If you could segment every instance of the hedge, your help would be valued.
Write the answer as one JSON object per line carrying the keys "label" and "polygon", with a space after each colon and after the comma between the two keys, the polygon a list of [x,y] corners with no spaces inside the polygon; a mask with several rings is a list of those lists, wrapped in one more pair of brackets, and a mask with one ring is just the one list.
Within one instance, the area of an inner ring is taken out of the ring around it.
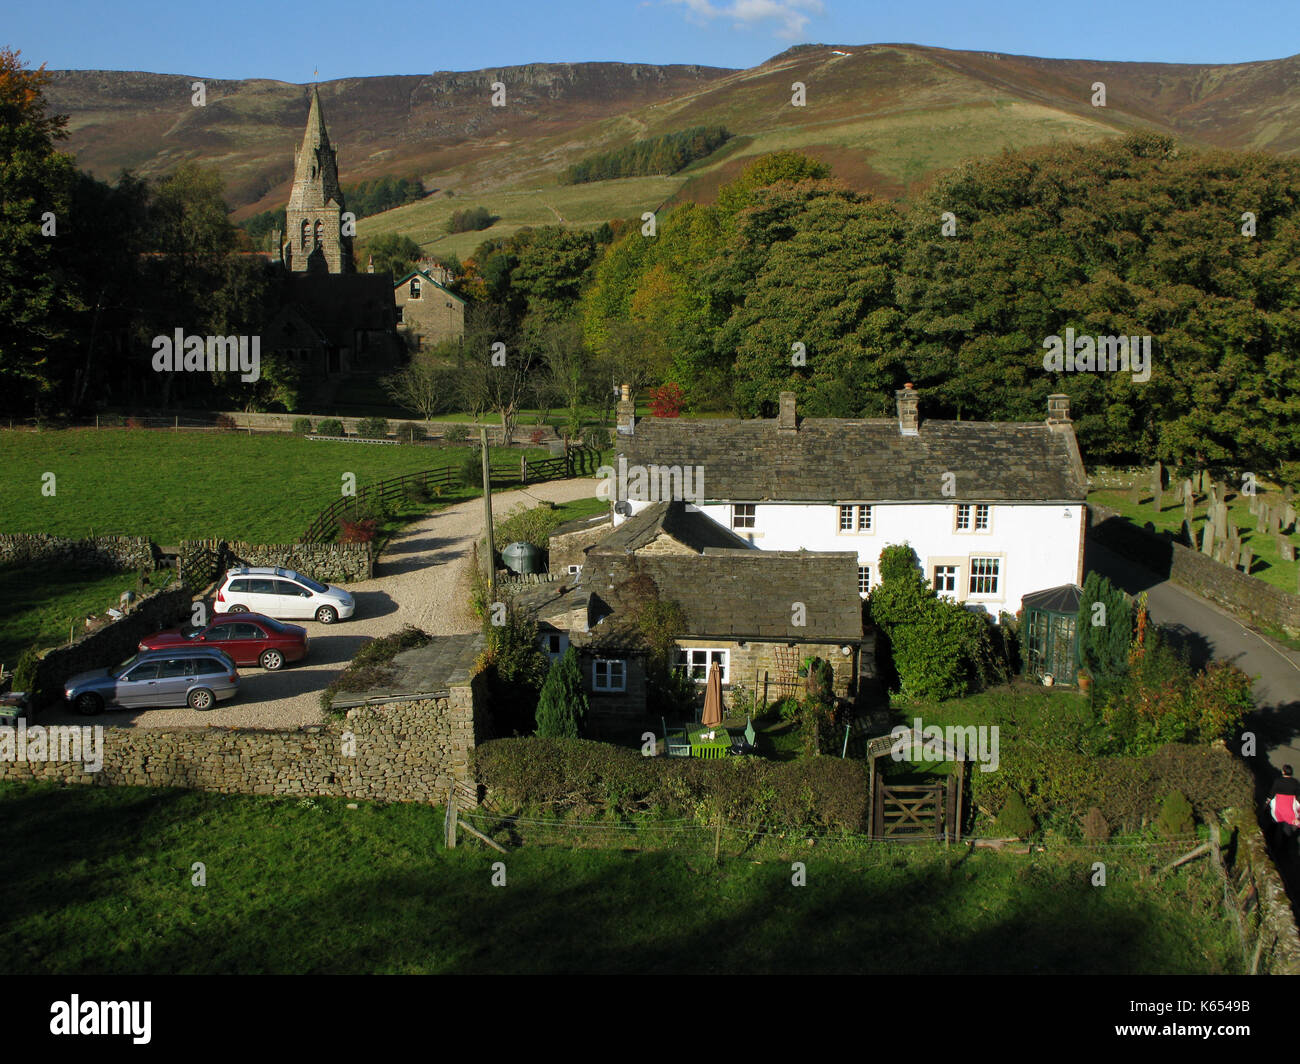
{"label": "hedge", "polygon": [[479,745],[473,753],[474,775],[498,803],[516,808],[546,808],[555,812],[602,813],[621,817],[654,809],[666,815],[707,822],[719,813],[729,824],[746,828],[860,832],[866,830],[869,807],[866,766],[860,761],[821,757],[781,763],[753,757],[708,760],[647,757],[632,749],[581,739],[526,737],[493,740]]}
{"label": "hedge", "polygon": [[1155,821],[1165,796],[1176,791],[1186,795],[1201,820],[1231,807],[1252,809],[1254,789],[1248,768],[1221,746],[1168,745],[1147,756],[1096,757],[1072,751],[1048,749],[1040,746],[1003,743],[998,770],[984,774],[977,765],[968,766],[973,804],[991,812],[1000,810],[1013,790],[1023,796],[1029,811],[1040,823],[1049,818],[1081,822],[1092,806],[1098,809],[1113,829],[1129,833]]}

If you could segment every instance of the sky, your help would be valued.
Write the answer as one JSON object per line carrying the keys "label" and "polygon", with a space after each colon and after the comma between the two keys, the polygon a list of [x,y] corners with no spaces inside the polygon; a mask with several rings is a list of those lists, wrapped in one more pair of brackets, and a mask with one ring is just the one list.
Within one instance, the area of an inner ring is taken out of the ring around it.
{"label": "sky", "polygon": [[541,62],[613,61],[751,67],[796,43],[846,44],[903,43],[1049,57],[1122,61],[1228,63],[1279,58],[1300,52],[1300,7],[1295,0],[860,0],[430,0],[316,0],[309,4],[256,0],[223,0],[219,2],[64,0],[58,3],[11,5],[0,20],[0,45],[18,48],[29,65],[51,68],[133,70],[223,78],[261,77],[299,83],[359,76],[481,69]]}

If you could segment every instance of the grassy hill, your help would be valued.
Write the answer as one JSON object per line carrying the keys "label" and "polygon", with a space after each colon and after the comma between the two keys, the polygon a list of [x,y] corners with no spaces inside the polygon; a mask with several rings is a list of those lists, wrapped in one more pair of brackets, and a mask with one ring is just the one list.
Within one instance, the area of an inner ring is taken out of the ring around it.
{"label": "grassy hill", "polygon": [[[785,148],[796,148],[831,164],[837,176],[858,189],[889,197],[907,194],[962,159],[1036,144],[1097,141],[1137,127],[1154,128],[1194,145],[1261,149],[1287,155],[1300,151],[1300,99],[1289,88],[1300,75],[1300,57],[1225,66],[1059,60],[898,44],[864,46],[801,45],[748,70],[607,63],[544,64],[460,73],[347,79],[321,85],[321,96],[345,184],[387,174],[420,173],[430,196],[360,223],[359,236],[391,231],[407,234],[430,250],[463,256],[488,236],[508,235],[522,226],[557,223],[587,227],[684,199],[707,200],[754,156]],[[221,168],[237,219],[286,202],[295,147],[306,119],[308,88],[274,81],[207,81],[207,106],[191,106],[190,76],[94,71],[57,71],[48,93],[55,108],[70,114],[70,145],[81,165],[106,178],[125,165],[155,176],[190,158]],[[722,150],[674,175],[561,186],[557,180],[566,167],[594,153],[696,125],[723,125],[735,136]],[[454,209],[480,203],[500,218],[486,231],[448,236],[444,225]],[[507,86],[507,106],[490,106],[491,85],[498,80]],[[791,85],[806,85],[807,106],[791,106]],[[1092,84],[1106,84],[1107,106],[1092,106]]]}

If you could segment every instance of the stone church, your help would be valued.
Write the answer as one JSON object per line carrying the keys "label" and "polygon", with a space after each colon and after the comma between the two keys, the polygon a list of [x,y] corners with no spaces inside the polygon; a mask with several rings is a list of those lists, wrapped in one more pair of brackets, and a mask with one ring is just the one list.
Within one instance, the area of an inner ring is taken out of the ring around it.
{"label": "stone church", "polygon": [[284,279],[281,306],[264,331],[263,345],[302,371],[305,382],[350,374],[391,372],[403,348],[396,330],[398,318],[390,273],[357,272],[344,196],[338,179],[337,150],[330,142],[318,90],[313,87],[305,134],[295,153],[295,174],[286,213],[286,232],[278,237],[276,258]]}

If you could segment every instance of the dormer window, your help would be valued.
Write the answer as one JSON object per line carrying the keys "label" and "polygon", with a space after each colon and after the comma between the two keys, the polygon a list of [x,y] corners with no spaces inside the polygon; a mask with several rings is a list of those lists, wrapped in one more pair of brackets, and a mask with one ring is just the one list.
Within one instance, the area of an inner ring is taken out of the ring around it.
{"label": "dormer window", "polygon": [[412,278],[409,285],[409,294],[411,299],[420,299],[420,282],[418,278]]}

